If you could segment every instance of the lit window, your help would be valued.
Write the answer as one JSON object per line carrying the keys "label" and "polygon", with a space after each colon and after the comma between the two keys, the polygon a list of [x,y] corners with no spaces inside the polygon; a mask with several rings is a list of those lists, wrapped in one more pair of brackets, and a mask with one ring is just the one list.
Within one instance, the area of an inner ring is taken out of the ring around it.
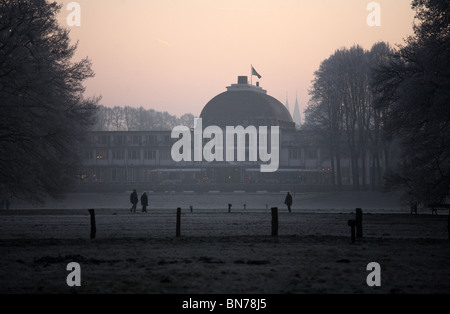
{"label": "lit window", "polygon": [[108,157],[107,151],[105,150],[97,150],[96,155],[96,159],[100,160],[107,159]]}

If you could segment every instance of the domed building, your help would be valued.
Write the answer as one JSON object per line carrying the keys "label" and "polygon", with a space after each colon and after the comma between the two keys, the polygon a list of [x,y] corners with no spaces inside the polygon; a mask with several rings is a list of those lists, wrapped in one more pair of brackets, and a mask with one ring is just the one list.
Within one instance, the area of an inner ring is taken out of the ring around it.
{"label": "domed building", "polygon": [[[210,138],[201,136],[201,141],[196,141],[198,129],[191,129],[191,153],[184,155],[184,145],[182,151],[183,158],[174,160],[172,153],[173,146],[177,141],[170,130],[150,131],[91,131],[82,146],[83,168],[79,176],[84,183],[111,183],[115,186],[120,183],[127,185],[131,183],[140,190],[165,191],[169,189],[186,190],[212,191],[257,190],[280,189],[282,184],[286,190],[301,185],[330,185],[330,160],[322,153],[322,149],[313,132],[305,130],[298,130],[288,108],[258,85],[249,84],[247,76],[239,76],[237,83],[227,87],[225,91],[214,97],[205,105],[200,114],[202,128],[217,126],[222,128],[244,126],[246,135],[243,145],[238,143],[240,136],[236,135],[236,141],[225,149],[217,151],[214,145],[214,155],[224,157],[210,161],[205,159],[197,160],[194,155],[196,143],[199,144],[202,154]],[[255,145],[262,145],[259,131],[261,127],[268,127],[266,147],[254,149]],[[261,172],[262,166],[273,162],[276,172]],[[279,134],[275,144],[272,136],[273,126],[279,127]],[[228,133],[223,132],[217,137],[222,137],[224,146],[228,144]],[[251,160],[250,153],[257,151],[257,160]],[[260,152],[266,152],[265,159],[270,155],[270,160],[262,160]],[[244,161],[237,157],[239,152],[245,152]],[[228,149],[234,146],[235,151],[228,155]],[[256,129],[258,139],[250,134]],[[349,166],[341,159],[341,167]],[[256,128],[246,128],[252,125]],[[276,144],[279,149],[273,149]]]}
{"label": "domed building", "polygon": [[267,94],[267,91],[261,88],[257,82],[256,86],[248,84],[248,76],[238,76],[238,83],[227,87],[227,91],[216,96],[207,103],[201,112],[200,117],[204,126],[215,125],[221,127],[241,125],[246,126],[252,125],[257,127],[260,126],[279,126],[282,130],[295,129],[295,125],[289,112],[283,104],[273,97]]}

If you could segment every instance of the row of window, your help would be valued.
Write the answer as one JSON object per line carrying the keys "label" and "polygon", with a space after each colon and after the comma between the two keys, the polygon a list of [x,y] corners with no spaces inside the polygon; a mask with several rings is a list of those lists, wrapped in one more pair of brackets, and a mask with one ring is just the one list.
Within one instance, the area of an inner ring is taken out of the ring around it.
{"label": "row of window", "polygon": [[91,138],[90,142],[105,145],[111,144],[118,145],[123,145],[127,144],[140,145],[143,143],[147,143],[148,144],[162,142],[170,143],[171,140],[170,135],[159,136],[155,135],[131,135],[133,136],[125,135],[116,135],[112,136],[108,135],[99,135]]}
{"label": "row of window", "polygon": [[[119,145],[131,144],[136,145],[161,143],[170,143],[173,141],[170,135],[110,135],[97,135],[99,136],[94,136],[90,138],[90,142],[95,144],[95,143],[103,145],[107,145],[111,144],[121,146]],[[294,143],[301,143],[299,134],[295,139]],[[209,139],[203,139],[203,144],[209,141]],[[246,141],[248,141],[248,134],[246,137]]]}
{"label": "row of window", "polygon": [[[111,150],[111,155],[113,160],[124,160],[126,156],[125,150],[121,149]],[[157,150],[143,150],[142,155],[144,160],[155,160],[157,157]],[[302,149],[289,149],[289,160],[300,160],[302,155]],[[305,151],[305,158],[311,160],[317,159],[317,149],[313,148],[306,148]],[[141,156],[141,150],[128,150],[128,154],[127,156],[129,160],[140,160]],[[109,150],[103,150],[101,149],[96,151],[95,159],[99,159],[100,160],[109,158]],[[94,158],[93,151],[91,150],[86,150],[84,153],[84,159],[89,160]],[[168,158],[169,152],[165,150],[161,151],[162,158]]]}
{"label": "row of window", "polygon": [[[84,159],[89,160],[93,159],[104,160],[108,160],[110,152],[113,160],[124,160],[126,156],[130,160],[140,160],[141,156],[141,151],[144,160],[156,160],[157,156],[157,150],[146,150],[142,151],[136,150],[129,150],[127,155],[125,150],[104,150],[100,149],[95,151],[95,156],[93,150],[88,150],[84,151]],[[165,151],[161,151],[161,159],[168,159],[169,155],[169,152],[164,150]]]}

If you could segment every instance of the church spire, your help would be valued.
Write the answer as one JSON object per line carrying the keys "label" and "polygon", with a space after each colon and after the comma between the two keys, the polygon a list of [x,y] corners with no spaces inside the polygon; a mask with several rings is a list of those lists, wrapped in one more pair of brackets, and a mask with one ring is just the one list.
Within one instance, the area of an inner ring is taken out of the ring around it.
{"label": "church spire", "polygon": [[288,92],[286,92],[286,100],[285,105],[286,107],[290,114],[290,108],[288,100]]}
{"label": "church spire", "polygon": [[294,110],[293,119],[295,123],[297,128],[300,128],[302,125],[300,113],[299,107],[297,93],[296,96],[295,106]]}

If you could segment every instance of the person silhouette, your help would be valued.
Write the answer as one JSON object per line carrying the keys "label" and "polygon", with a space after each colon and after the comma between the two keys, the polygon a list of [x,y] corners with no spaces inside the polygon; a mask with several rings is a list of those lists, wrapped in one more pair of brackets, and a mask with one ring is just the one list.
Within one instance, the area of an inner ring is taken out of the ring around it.
{"label": "person silhouette", "polygon": [[136,212],[136,207],[138,202],[138,198],[137,194],[136,189],[134,189],[130,196],[130,201],[132,204],[132,208],[131,206],[130,212]]}
{"label": "person silhouette", "polygon": [[284,202],[287,206],[290,213],[292,212],[291,209],[292,204],[293,202],[292,195],[288,192],[285,199],[285,202]]}
{"label": "person silhouette", "polygon": [[146,208],[148,205],[148,197],[146,193],[147,192],[144,192],[141,197],[142,212],[147,212]]}

